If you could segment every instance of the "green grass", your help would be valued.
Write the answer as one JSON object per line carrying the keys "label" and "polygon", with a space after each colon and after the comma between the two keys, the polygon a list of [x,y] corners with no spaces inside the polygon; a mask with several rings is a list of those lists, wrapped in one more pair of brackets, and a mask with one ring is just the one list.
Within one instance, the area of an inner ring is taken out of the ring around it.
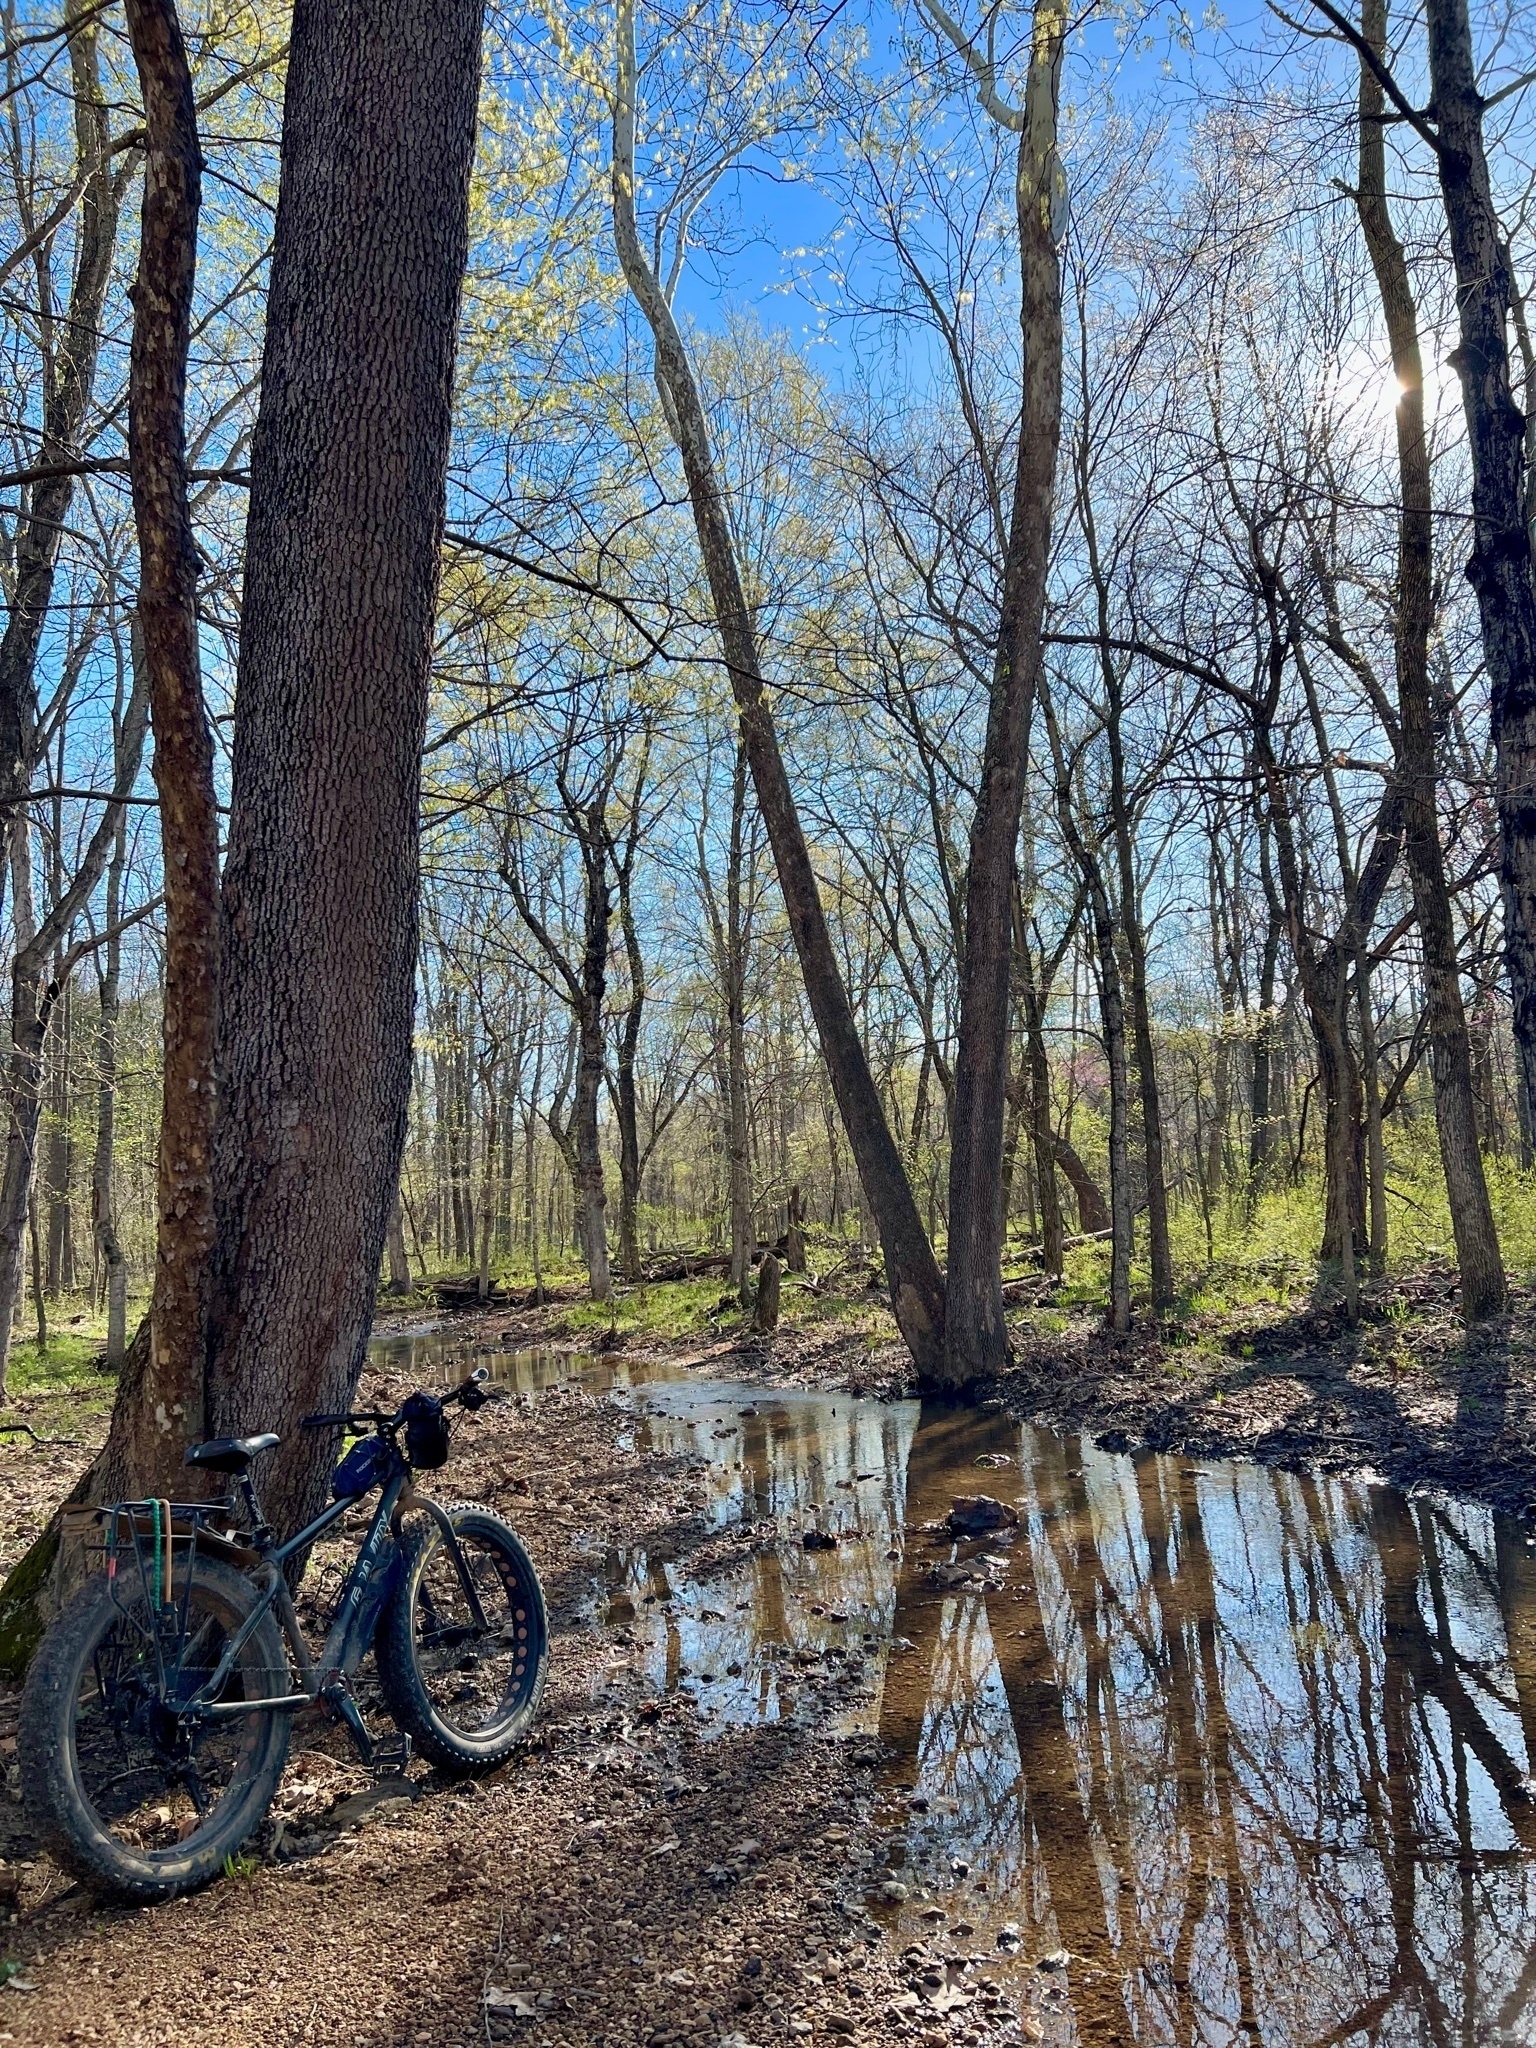
{"label": "green grass", "polygon": [[12,1394],[38,1394],[110,1387],[111,1380],[100,1371],[104,1339],[70,1330],[51,1335],[46,1351],[40,1350],[35,1338],[13,1342],[6,1390]]}
{"label": "green grass", "polygon": [[[644,1284],[617,1292],[611,1303],[577,1302],[563,1309],[565,1319],[574,1330],[597,1333],[612,1327],[626,1335],[681,1337],[711,1334],[710,1316],[729,1291],[725,1279],[719,1273],[689,1280]],[[738,1327],[744,1319],[734,1306],[720,1312],[717,1321],[722,1329]]]}
{"label": "green grass", "polygon": [[[1239,1189],[1215,1208],[1209,1246],[1199,1203],[1188,1199],[1175,1206],[1169,1219],[1172,1250],[1185,1313],[1210,1316],[1261,1306],[1285,1308],[1304,1305],[1319,1286],[1318,1251],[1325,1217],[1321,1178],[1311,1177],[1300,1184],[1266,1191],[1249,1218]],[[1454,1261],[1454,1242],[1433,1125],[1426,1119],[1418,1129],[1391,1132],[1387,1150],[1388,1279],[1434,1261]],[[1536,1280],[1536,1175],[1524,1173],[1509,1159],[1486,1159],[1491,1200],[1510,1279],[1528,1284]],[[1100,1303],[1107,1298],[1109,1255],[1107,1243],[1071,1249],[1060,1299],[1064,1303]],[[1132,1289],[1144,1294],[1149,1284],[1144,1220],[1140,1218]]]}

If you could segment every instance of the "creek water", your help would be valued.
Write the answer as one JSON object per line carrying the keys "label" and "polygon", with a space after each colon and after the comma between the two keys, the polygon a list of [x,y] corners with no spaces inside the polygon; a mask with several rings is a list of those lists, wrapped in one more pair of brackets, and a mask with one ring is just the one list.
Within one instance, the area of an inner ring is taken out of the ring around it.
{"label": "creek water", "polygon": [[[524,1399],[563,1385],[617,1401],[630,1413],[636,1445],[687,1459],[705,1485],[705,1521],[740,1547],[696,1581],[670,1541],[592,1554],[591,1614],[656,1689],[691,1694],[707,1730],[794,1715],[879,1744],[877,1808],[862,1855],[868,1909],[897,1935],[979,1959],[1002,1980],[1028,1978],[1047,2041],[1098,2048],[1161,2044],[1525,2048],[1536,2041],[1536,1558],[1523,1525],[1468,1503],[1231,1461],[1109,1452],[990,1413],[705,1379],[665,1364],[479,1349],[441,1333],[380,1342],[378,1356],[429,1381],[481,1364]],[[956,1497],[983,1492],[1014,1509],[1018,1525],[957,1541],[942,1526]]]}

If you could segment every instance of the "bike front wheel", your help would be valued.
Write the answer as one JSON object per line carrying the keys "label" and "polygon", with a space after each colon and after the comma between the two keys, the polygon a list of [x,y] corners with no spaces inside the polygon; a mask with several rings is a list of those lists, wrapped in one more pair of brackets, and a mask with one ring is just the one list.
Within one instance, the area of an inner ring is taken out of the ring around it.
{"label": "bike front wheel", "polygon": [[[500,1765],[526,1735],[536,1715],[545,1682],[548,1654],[548,1621],[543,1591],[531,1560],[510,1525],[482,1506],[455,1502],[444,1509],[455,1535],[451,1546],[434,1516],[403,1537],[403,1573],[378,1631],[375,1648],[382,1689],[391,1714],[421,1754],[447,1773],[470,1776]],[[464,1574],[475,1592],[471,1603]]]}
{"label": "bike front wheel", "polygon": [[[30,1669],[19,1713],[18,1760],[28,1819],[61,1864],[96,1888],[140,1903],[164,1899],[193,1890],[217,1876],[259,1824],[273,1797],[287,1757],[291,1717],[275,1710],[191,1720],[177,1710],[210,1680],[258,1597],[250,1582],[221,1561],[199,1558],[187,1597],[185,1629],[157,1620],[129,1573],[87,1584],[44,1637]],[[269,1609],[242,1645],[217,1697],[226,1703],[275,1697],[291,1690],[282,1636]]]}

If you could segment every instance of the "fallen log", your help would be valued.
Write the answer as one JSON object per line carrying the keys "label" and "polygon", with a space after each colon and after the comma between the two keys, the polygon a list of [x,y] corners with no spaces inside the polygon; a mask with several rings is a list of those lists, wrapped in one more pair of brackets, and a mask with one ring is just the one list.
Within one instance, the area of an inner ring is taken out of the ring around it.
{"label": "fallen log", "polygon": [[664,1260],[643,1264],[641,1271],[642,1283],[649,1284],[685,1280],[730,1270],[730,1256],[728,1252],[710,1253],[686,1253]]}

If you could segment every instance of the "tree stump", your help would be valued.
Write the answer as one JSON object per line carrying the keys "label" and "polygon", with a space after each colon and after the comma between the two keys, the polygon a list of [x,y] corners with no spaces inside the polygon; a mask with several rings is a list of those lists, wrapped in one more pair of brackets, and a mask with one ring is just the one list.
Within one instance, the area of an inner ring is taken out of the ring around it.
{"label": "tree stump", "polygon": [[776,1329],[779,1315],[780,1298],[781,1266],[776,1256],[770,1252],[764,1256],[759,1271],[753,1319],[754,1329],[760,1333],[768,1333]]}

